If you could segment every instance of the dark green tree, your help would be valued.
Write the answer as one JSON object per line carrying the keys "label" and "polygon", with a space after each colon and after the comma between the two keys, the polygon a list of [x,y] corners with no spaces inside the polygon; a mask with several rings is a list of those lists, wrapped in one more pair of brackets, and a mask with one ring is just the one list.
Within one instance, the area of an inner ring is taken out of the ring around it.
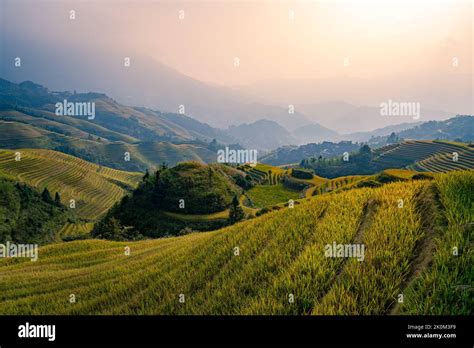
{"label": "dark green tree", "polygon": [[155,173],[155,178],[153,188],[153,194],[152,199],[155,206],[157,208],[161,207],[161,204],[163,200],[164,196],[163,186],[161,181],[160,179],[161,173],[161,169],[158,169]]}
{"label": "dark green tree", "polygon": [[235,194],[231,203],[229,214],[229,222],[232,224],[237,222],[241,220],[245,217],[245,214],[243,210],[240,205],[239,201],[236,195]]}
{"label": "dark green tree", "polygon": [[41,195],[43,201],[44,201],[48,203],[53,204],[54,202],[50,193],[48,189],[45,187]]}
{"label": "dark green tree", "polygon": [[54,202],[56,206],[60,207],[62,206],[61,199],[59,192],[56,192],[55,195]]}
{"label": "dark green tree", "polygon": [[124,240],[123,232],[123,228],[120,223],[116,218],[112,217],[111,218],[107,218],[99,222],[94,228],[92,232],[92,236],[96,238],[106,239],[111,240]]}
{"label": "dark green tree", "polygon": [[161,173],[159,168],[157,171],[156,169],[155,176],[155,186],[158,186],[160,182],[160,175]]}
{"label": "dark green tree", "polygon": [[148,169],[146,169],[146,171],[143,177],[143,181],[147,180],[148,179],[150,175]]}

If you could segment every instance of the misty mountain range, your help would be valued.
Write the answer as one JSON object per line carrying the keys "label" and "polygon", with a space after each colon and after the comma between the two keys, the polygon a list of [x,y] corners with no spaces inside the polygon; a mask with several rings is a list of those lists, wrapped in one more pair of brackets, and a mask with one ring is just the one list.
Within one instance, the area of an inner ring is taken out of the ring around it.
{"label": "misty mountain range", "polygon": [[406,140],[446,140],[470,143],[474,142],[474,116],[468,115],[459,115],[444,121],[432,121],[421,123],[413,127],[408,127],[409,124],[402,124],[398,126],[390,126],[376,130],[372,132],[360,133],[354,133],[349,141],[310,143],[298,146],[283,146],[266,154],[260,158],[262,162],[273,165],[284,165],[298,163],[302,158],[316,157],[321,156],[325,158],[340,156],[345,152],[356,152],[362,145],[361,141],[367,142],[370,147],[377,148],[395,142],[400,142]]}
{"label": "misty mountain range", "polygon": [[[415,139],[438,139],[472,141],[473,127],[472,123],[473,117],[458,117],[445,121],[433,121],[414,124],[406,123],[395,126],[389,126],[370,132],[365,132],[342,135],[320,125],[312,124],[297,128],[292,132],[275,122],[267,120],[260,120],[223,129],[215,128],[185,115],[174,113],[168,113],[143,107],[132,107],[123,105],[103,93],[90,92],[86,93],[52,91],[41,85],[28,81],[16,84],[0,78],[0,127],[5,135],[0,141],[0,147],[11,148],[13,138],[16,147],[47,148],[63,151],[97,163],[130,170],[143,170],[163,161],[174,164],[180,161],[192,159],[205,162],[216,162],[216,150],[223,145],[257,149],[263,154],[282,150],[286,157],[287,150],[286,146],[291,145],[291,161],[299,155],[296,145],[316,143],[323,143],[317,149],[326,155],[340,150],[341,146],[333,145],[330,141],[349,141],[349,145],[342,143],[348,150],[354,148],[350,141],[367,142],[372,146],[381,146],[385,144],[390,133],[396,132],[400,138]],[[86,117],[55,115],[55,103],[72,102],[95,102],[95,116],[93,120]],[[124,152],[134,153],[134,163],[124,163],[121,157]],[[301,147],[304,154],[313,147]]]}
{"label": "misty mountain range", "polygon": [[[180,109],[188,116],[216,128],[249,124],[259,120],[274,121],[291,133],[296,131],[296,144],[339,138],[335,135],[370,131],[387,126],[416,121],[406,117],[381,117],[379,103],[389,100],[420,102],[421,106],[421,117],[419,121],[442,120],[456,114],[472,114],[471,85],[472,75],[460,74],[440,74],[435,77],[418,73],[370,80],[345,77],[320,80],[268,80],[249,85],[236,87],[220,86],[200,81],[185,75],[151,58],[142,56],[130,57],[130,67],[125,67],[122,53],[90,47],[67,46],[59,50],[44,44],[7,41],[3,43],[3,50],[0,76],[17,83],[27,80],[42,84],[53,90],[99,91],[105,93],[124,105],[134,105],[176,114]],[[14,57],[22,57],[22,67],[14,67]],[[290,104],[294,109],[294,113],[289,112]],[[308,127],[313,130],[308,135]],[[78,58],[87,55],[88,59]]]}

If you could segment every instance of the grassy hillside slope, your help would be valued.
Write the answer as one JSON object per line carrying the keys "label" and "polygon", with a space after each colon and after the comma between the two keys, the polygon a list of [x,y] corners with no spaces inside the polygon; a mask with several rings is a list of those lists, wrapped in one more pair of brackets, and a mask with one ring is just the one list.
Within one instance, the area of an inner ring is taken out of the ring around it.
{"label": "grassy hillside slope", "polygon": [[236,184],[238,180],[244,181],[243,173],[233,168],[219,164],[211,164],[207,165],[196,162],[183,162],[172,168],[162,168],[158,171],[144,177],[130,196],[126,196],[118,205],[111,209],[101,222],[96,225],[92,234],[96,236],[108,236],[111,229],[111,224],[118,224],[117,231],[139,234],[149,237],[159,237],[182,234],[186,230],[206,231],[218,229],[225,225],[234,196],[240,196],[242,188]]}
{"label": "grassy hillside slope", "polygon": [[[230,139],[225,133],[206,124],[197,121],[184,115],[160,112],[144,108],[135,108],[120,104],[105,94],[97,93],[50,92],[46,87],[27,81],[16,84],[0,78],[0,118],[11,118],[34,124],[41,127],[46,122],[54,122],[59,134],[68,131],[62,125],[81,131],[113,141],[118,140],[129,142],[135,139],[146,141],[191,141],[197,139],[204,139],[211,140],[215,138],[220,141]],[[55,103],[65,101],[72,102],[95,102],[95,118],[90,120],[80,116],[55,116]],[[32,120],[31,117],[43,119],[41,120]]]}
{"label": "grassy hillside slope", "polygon": [[[63,203],[68,206],[70,199],[75,199],[76,211],[77,215],[83,219],[94,220],[102,215],[130,189],[136,186],[142,175],[139,173],[125,172],[101,166],[55,151],[35,149],[20,149],[18,150],[0,150],[0,171],[15,177],[18,181],[26,183],[41,190],[46,187],[51,193],[60,192]],[[21,156],[19,161],[15,160],[17,151]]]}
{"label": "grassy hillside slope", "polygon": [[[438,175],[435,182],[423,180],[393,183],[377,188],[365,188],[321,195],[304,201],[293,209],[287,208],[216,231],[163,239],[132,242],[114,242],[95,240],[80,241],[42,247],[38,261],[0,259],[0,312],[6,314],[336,314],[388,314],[400,310],[404,313],[433,314],[472,314],[474,304],[468,290],[454,285],[473,284],[472,257],[468,252],[469,238],[468,224],[473,220],[473,171]],[[364,260],[325,257],[324,247],[333,243],[364,243],[366,247]],[[396,304],[400,293],[405,295],[401,310]],[[460,247],[457,257],[451,251],[454,244]],[[425,254],[432,258],[434,263],[426,262]],[[75,295],[76,303],[70,303],[71,295]]]}
{"label": "grassy hillside slope", "polygon": [[[10,149],[23,148],[41,148],[64,152],[94,163],[122,170],[135,171],[144,171],[148,168],[156,169],[163,161],[172,166],[182,161],[196,160],[208,163],[217,161],[216,146],[237,142],[229,134],[181,114],[165,113],[140,107],[131,107],[120,104],[103,94],[98,93],[52,92],[42,86],[29,81],[16,84],[0,78],[0,148]],[[95,103],[95,114],[93,118],[89,118],[84,115],[56,115],[56,103],[66,101],[76,103]],[[125,152],[131,153],[131,161],[123,161]],[[210,143],[214,138],[219,143]]]}
{"label": "grassy hillside slope", "polygon": [[[76,221],[76,217],[73,211],[69,210],[61,204],[60,199],[55,200],[46,191],[42,193],[27,185],[18,183],[13,177],[0,173],[0,243],[10,242],[19,243],[34,243],[41,244],[54,242],[60,240],[59,233],[63,225]],[[0,255],[4,254],[3,247]]]}
{"label": "grassy hillside slope", "polygon": [[258,208],[262,208],[275,205],[281,203],[286,203],[290,200],[294,200],[299,199],[301,195],[300,191],[288,189],[282,184],[281,183],[274,185],[258,185],[246,192],[247,199],[251,200],[251,204],[247,204],[253,207]]}
{"label": "grassy hillside slope", "polygon": [[[217,157],[216,152],[210,149],[207,144],[198,141],[185,143],[173,143],[165,141],[140,141],[108,130],[100,126],[83,121],[81,122],[88,123],[88,128],[81,127],[92,133],[86,132],[72,126],[43,118],[27,116],[15,111],[7,111],[8,117],[3,117],[4,113],[0,109],[0,148],[10,149],[23,148],[37,148],[54,150],[69,154],[94,163],[122,170],[135,171],[143,171],[147,168],[155,168],[163,162],[173,166],[182,161],[196,160],[202,162],[215,162]],[[73,124],[80,121],[70,118],[62,121]],[[130,161],[124,161],[125,152],[130,153]]]}

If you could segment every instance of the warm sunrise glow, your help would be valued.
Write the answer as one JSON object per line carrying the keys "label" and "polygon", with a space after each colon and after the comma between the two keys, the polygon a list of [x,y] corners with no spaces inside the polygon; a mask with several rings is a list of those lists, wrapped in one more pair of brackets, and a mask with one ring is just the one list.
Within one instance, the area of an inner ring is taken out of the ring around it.
{"label": "warm sunrise glow", "polygon": [[473,0],[0,0],[0,344],[11,344],[134,344],[143,342],[203,345],[227,343],[298,346],[299,340],[314,345],[462,345],[473,342],[473,281],[472,235],[474,196],[474,147]]}
{"label": "warm sunrise glow", "polygon": [[[115,2],[112,7],[108,1],[95,3],[76,2],[75,7],[80,15],[80,30],[75,26],[65,26],[60,14],[69,9],[67,2],[43,3],[41,15],[27,7],[26,3],[20,2],[5,19],[4,29],[16,37],[30,37],[39,31],[45,32],[41,39],[52,43],[63,42],[79,46],[98,46],[130,54],[149,56],[187,75],[203,81],[224,85],[240,85],[273,78],[327,78],[343,76],[368,77],[416,71],[451,71],[451,60],[455,55],[462,62],[456,72],[470,72],[472,59],[472,3],[468,1],[427,1],[362,0],[358,1],[331,1],[251,2],[239,1],[227,3],[210,1],[159,1]],[[17,15],[30,24],[27,28],[12,19]],[[236,57],[240,60],[239,69],[235,68],[233,62]],[[184,20],[179,19],[180,11],[184,11]],[[4,8],[9,9],[8,1]]]}

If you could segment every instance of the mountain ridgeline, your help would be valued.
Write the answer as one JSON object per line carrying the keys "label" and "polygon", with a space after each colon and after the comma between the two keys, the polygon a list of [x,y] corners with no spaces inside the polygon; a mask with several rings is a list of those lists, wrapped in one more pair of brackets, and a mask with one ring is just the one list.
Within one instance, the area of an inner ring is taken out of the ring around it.
{"label": "mountain ridgeline", "polygon": [[[120,104],[105,94],[95,93],[53,92],[42,86],[29,81],[16,84],[0,78],[0,148],[38,148],[56,150],[102,165],[118,169],[143,172],[148,168],[155,168],[160,163],[165,162],[171,165],[184,161],[216,162],[216,152],[210,145],[214,138],[218,144],[224,144],[238,148],[237,141],[224,131],[212,127],[181,114],[165,113],[140,107],[131,107]],[[57,114],[56,105],[64,102],[83,105],[94,104],[94,116],[81,115]]]}
{"label": "mountain ridgeline", "polygon": [[[386,127],[384,131],[385,135],[382,135],[383,130],[380,130],[364,133],[371,136],[366,138],[369,145],[374,146],[378,146],[386,144],[392,133],[395,133],[399,140],[443,140],[461,142],[467,143],[474,142],[474,116],[468,115],[455,115],[457,116],[441,121],[429,121],[414,125],[413,127],[407,127],[407,124],[398,126],[404,128],[397,131],[395,127]],[[350,134],[348,138],[357,139],[356,134]]]}
{"label": "mountain ridgeline", "polygon": [[[252,123],[231,126],[226,129],[217,129],[183,114],[162,112],[142,107],[134,107],[123,105],[102,93],[83,93],[50,91],[46,87],[27,81],[17,84],[0,78],[0,148],[14,149],[23,148],[39,148],[60,151],[101,165],[123,170],[144,172],[147,168],[156,170],[158,164],[164,162],[172,166],[183,161],[217,162],[216,149],[228,146],[237,149],[244,147],[271,153],[265,154],[260,161],[275,165],[296,163],[310,156],[334,157],[355,148],[347,149],[346,140],[365,141],[372,147],[384,146],[390,138],[389,132],[396,131],[398,139],[434,139],[469,142],[473,140],[474,116],[458,116],[445,121],[429,121],[408,129],[406,125],[400,128],[390,127],[362,134],[342,135],[315,123],[287,125],[265,113],[260,114],[260,119]],[[86,115],[56,114],[57,103],[94,104],[93,118]],[[290,144],[302,144],[319,142],[316,147],[310,144],[298,148]],[[331,143],[325,140],[341,141],[339,143]]]}
{"label": "mountain ridgeline", "polygon": [[[458,115],[447,120],[441,121],[430,121],[410,126],[409,124],[401,124],[397,126],[391,126],[369,132],[365,132],[340,135],[335,138],[343,138],[340,142],[322,141],[318,143],[310,142],[308,144],[297,146],[282,146],[265,154],[259,159],[261,162],[273,165],[283,165],[297,163],[304,159],[311,157],[321,157],[325,159],[338,156],[342,156],[344,152],[357,152],[362,145],[366,144],[375,149],[396,143],[400,143],[415,140],[432,140],[451,141],[469,143],[474,141],[474,116],[466,115]],[[293,136],[301,140],[293,143],[299,143],[306,137],[297,135],[295,130]],[[306,132],[310,132],[315,127],[301,127]],[[328,134],[327,140],[331,138]]]}
{"label": "mountain ridgeline", "polygon": [[228,133],[238,140],[244,146],[251,149],[271,150],[283,145],[296,143],[297,141],[290,133],[289,131],[274,121],[264,120],[260,120],[250,124],[244,124],[237,126],[230,126],[228,129]]}

